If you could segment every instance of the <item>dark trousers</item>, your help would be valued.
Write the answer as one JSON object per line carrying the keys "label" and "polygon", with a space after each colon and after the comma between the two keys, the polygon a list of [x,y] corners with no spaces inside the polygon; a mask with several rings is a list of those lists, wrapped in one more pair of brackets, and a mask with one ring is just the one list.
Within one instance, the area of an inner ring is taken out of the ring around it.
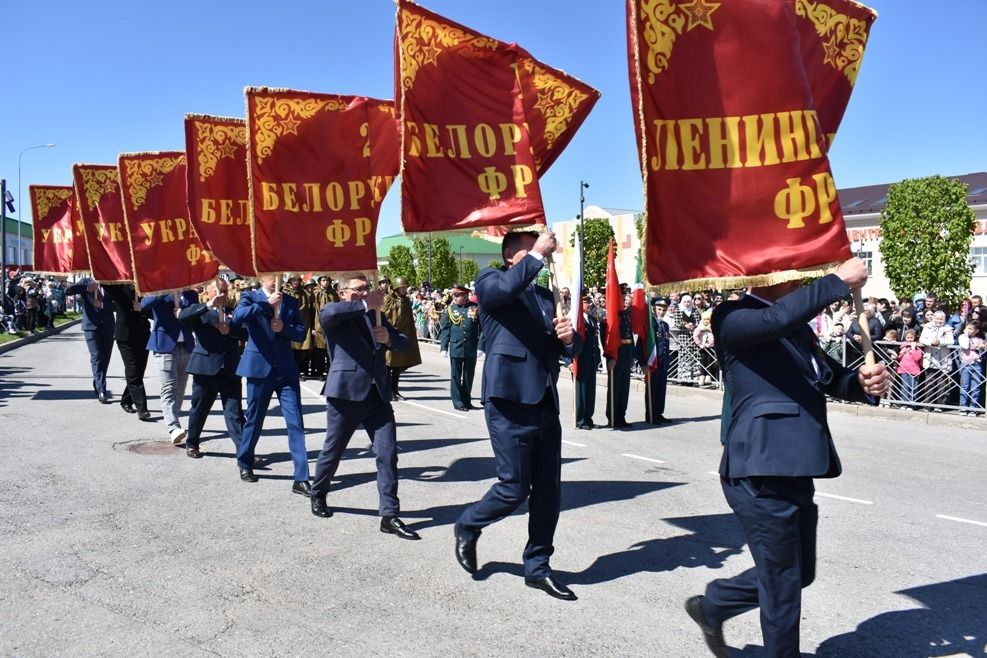
{"label": "dark trousers", "polygon": [[596,390],[596,362],[579,362],[578,373],[575,384],[576,427],[593,427],[592,418],[595,410]]}
{"label": "dark trousers", "polygon": [[668,371],[669,367],[667,358],[660,360],[658,368],[650,373],[650,382],[649,386],[650,400],[649,399],[652,419],[664,414],[667,390]]}
{"label": "dark trousers", "polygon": [[[626,422],[626,411],[628,404],[630,385],[631,366],[633,358],[633,345],[622,345],[618,353],[618,357],[608,380],[608,391],[606,411],[606,415],[610,424]],[[611,405],[612,401],[616,406],[616,414],[612,416]]]}
{"label": "dark trousers", "polygon": [[400,367],[388,367],[388,371],[391,387],[392,396],[399,393],[400,378],[401,374],[408,368]]}
{"label": "dark trousers", "polygon": [[813,501],[814,485],[810,477],[752,477],[741,479],[721,478],[721,484],[727,500],[741,524],[756,566],[732,578],[711,581],[702,604],[704,614],[711,624],[718,625],[732,617],[759,606],[765,657],[799,657],[799,625],[801,613],[801,590],[813,581],[815,573],[818,510]]}
{"label": "dark trousers", "polygon": [[454,408],[471,407],[471,394],[476,364],[476,357],[450,357],[450,392]]}
{"label": "dark trousers", "polygon": [[529,497],[528,541],[523,553],[525,578],[536,579],[551,575],[550,558],[554,551],[553,541],[560,510],[561,476],[561,428],[551,389],[547,389],[542,401],[535,405],[527,405],[492,397],[483,408],[494,454],[498,480],[481,500],[464,510],[456,523],[457,532],[468,537],[477,537],[486,526],[510,515]]}
{"label": "dark trousers", "polygon": [[117,341],[117,346],[123,362],[126,381],[127,385],[120,399],[120,405],[134,405],[137,411],[147,411],[146,393],[143,381],[149,354],[144,344],[132,345],[123,341]]}
{"label": "dark trousers", "polygon": [[255,450],[269,406],[272,394],[277,393],[282,415],[285,420],[287,427],[289,449],[294,467],[294,481],[307,481],[309,477],[307,455],[300,402],[300,385],[297,379],[289,380],[279,377],[276,370],[272,370],[268,377],[262,378],[247,377],[247,411],[241,441],[237,451],[237,463],[242,468],[253,468]]}
{"label": "dark trousers", "polygon": [[397,491],[398,487],[396,433],[393,410],[389,402],[382,399],[375,385],[364,401],[353,401],[327,397],[327,431],[325,443],[317,459],[314,479],[312,485],[312,496],[324,497],[329,490],[331,479],[335,474],[342,456],[357,427],[362,423],[369,437],[376,461],[380,516],[396,516],[401,512]]}
{"label": "dark trousers", "polygon": [[240,447],[245,419],[242,408],[241,395],[241,381],[239,377],[229,377],[222,372],[215,375],[207,375],[193,374],[191,405],[188,422],[187,447],[199,447],[201,433],[209,413],[217,396],[221,397],[225,423],[230,437],[236,447]]}
{"label": "dark trousers", "polygon": [[100,331],[84,331],[85,338],[90,355],[90,360],[93,379],[93,388],[97,394],[106,392],[106,375],[112,353],[113,339],[112,331]]}

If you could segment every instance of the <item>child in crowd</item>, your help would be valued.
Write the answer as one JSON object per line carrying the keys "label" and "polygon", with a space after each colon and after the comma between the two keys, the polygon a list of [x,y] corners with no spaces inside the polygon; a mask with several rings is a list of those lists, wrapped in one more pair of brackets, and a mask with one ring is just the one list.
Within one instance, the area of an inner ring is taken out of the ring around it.
{"label": "child in crowd", "polygon": [[917,340],[916,330],[907,328],[904,333],[904,342],[899,348],[897,354],[897,366],[896,371],[901,380],[901,394],[900,398],[902,402],[915,402],[917,386],[922,369],[923,350]]}
{"label": "child in crowd", "polygon": [[718,368],[714,348],[714,341],[711,323],[712,310],[707,310],[702,312],[698,326],[693,330],[693,337],[696,344],[699,348],[700,371],[699,382],[700,386],[714,383],[718,376]]}
{"label": "child in crowd", "polygon": [[844,347],[845,327],[842,323],[836,322],[832,327],[829,336],[824,337],[820,340],[820,344],[824,352],[836,361],[842,364],[844,356]]}
{"label": "child in crowd", "polygon": [[960,348],[959,358],[960,362],[960,405],[963,410],[962,415],[967,416],[971,415],[979,416],[983,409],[979,402],[979,398],[984,378],[984,372],[982,362],[983,353],[987,345],[983,339],[978,336],[979,324],[970,322],[965,325],[964,333],[960,334],[958,341]]}

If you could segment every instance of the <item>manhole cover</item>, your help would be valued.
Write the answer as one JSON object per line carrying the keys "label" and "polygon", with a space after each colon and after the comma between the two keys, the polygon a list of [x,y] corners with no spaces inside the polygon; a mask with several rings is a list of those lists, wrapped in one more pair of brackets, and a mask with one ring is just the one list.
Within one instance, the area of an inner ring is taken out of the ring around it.
{"label": "manhole cover", "polygon": [[169,456],[181,453],[170,441],[164,440],[160,441],[135,441],[124,444],[127,450],[136,454],[147,455]]}

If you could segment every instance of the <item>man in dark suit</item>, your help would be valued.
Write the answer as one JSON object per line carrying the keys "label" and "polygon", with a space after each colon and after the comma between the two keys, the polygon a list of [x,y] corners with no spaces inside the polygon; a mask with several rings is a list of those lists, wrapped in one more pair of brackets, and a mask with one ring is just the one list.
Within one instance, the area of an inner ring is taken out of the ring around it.
{"label": "man in dark suit", "polygon": [[469,302],[469,290],[466,286],[456,284],[452,289],[452,301],[442,314],[440,324],[440,354],[450,359],[450,390],[452,402],[455,409],[465,411],[476,408],[472,405],[471,394],[481,335],[477,306]]}
{"label": "man in dark suit", "polygon": [[186,444],[186,454],[192,458],[200,458],[200,435],[217,394],[221,397],[225,423],[230,437],[237,449],[241,444],[244,419],[242,407],[241,380],[236,371],[240,361],[238,341],[246,338],[246,334],[241,327],[232,328],[229,320],[228,285],[224,279],[216,279],[206,287],[207,303],[195,303],[181,310],[179,320],[194,331],[196,342],[187,369],[193,378],[191,403]]}
{"label": "man in dark suit", "polygon": [[510,515],[529,497],[528,542],[523,553],[525,584],[562,600],[576,600],[574,592],[554,578],[549,562],[554,550],[553,541],[560,510],[561,470],[561,432],[557,384],[560,357],[577,358],[581,344],[567,317],[556,317],[552,293],[534,284],[535,278],[556,248],[556,237],[549,230],[539,234],[526,232],[508,233],[501,245],[505,268],[486,268],[477,276],[476,287],[486,354],[482,383],[482,399],[496,463],[498,480],[481,500],[467,508],[455,523],[455,554],[460,565],[469,573],[477,572],[476,542],[484,527]]}
{"label": "man in dark suit", "polygon": [[[658,367],[650,373],[649,400],[652,424],[661,424],[669,422],[664,416],[667,391],[667,383],[669,370],[671,325],[664,318],[667,308],[667,301],[659,297],[652,302],[653,313],[651,319],[655,334],[655,344],[658,361]],[[639,345],[639,352],[643,351]]]}
{"label": "man in dark suit", "polygon": [[177,318],[180,310],[198,302],[198,294],[192,290],[186,290],[180,294],[176,293],[144,296],[141,300],[142,309],[152,314],[153,320],[151,333],[146,348],[153,353],[160,380],[160,399],[163,417],[173,444],[178,446],[185,441],[186,435],[179,418],[184,400],[188,377],[187,367],[194,345],[194,336],[190,328],[182,325]]}
{"label": "man in dark suit", "polygon": [[838,477],[841,467],[826,419],[826,395],[875,404],[888,385],[889,376],[883,364],[862,367],[856,372],[847,369],[820,351],[808,322],[827,305],[848,295],[851,288],[861,287],[867,280],[866,264],[855,257],[830,274],[800,289],[797,281],[754,289],[740,300],[724,302],[715,309],[712,320],[716,348],[729,396],[729,418],[720,470],[722,490],[743,529],[756,566],[736,577],[711,581],[704,596],[691,597],[686,603],[687,614],[699,625],[714,656],[729,656],[722,634],[723,621],[759,606],[766,657],[799,657],[799,623],[801,615],[801,589],[814,580],[817,510],[813,502],[813,477]]}
{"label": "man in dark suit", "polygon": [[409,338],[395,329],[381,312],[385,295],[380,289],[372,291],[365,275],[352,272],[341,277],[340,301],[325,304],[320,315],[329,355],[329,370],[324,389],[327,405],[327,431],[325,443],[318,458],[312,487],[311,508],[314,515],[329,519],[333,514],[326,502],[326,496],[340,460],[356,428],[362,424],[369,436],[376,460],[379,499],[380,531],[410,540],[420,539],[419,535],[406,527],[398,517],[399,512],[396,434],[390,379],[385,359],[385,351],[409,349]]}
{"label": "man in dark suit", "polygon": [[147,343],[150,336],[150,323],[136,296],[134,286],[129,284],[104,285],[105,292],[113,301],[116,319],[114,337],[123,362],[127,386],[120,400],[121,408],[128,413],[136,413],[139,420],[148,421],[151,417],[147,404],[146,392],[143,380],[148,359]]}
{"label": "man in dark suit", "polygon": [[596,388],[596,375],[601,362],[600,335],[600,323],[593,305],[588,295],[584,294],[581,300],[581,310],[583,314],[584,330],[584,337],[582,341],[582,348],[577,359],[575,389],[576,429],[593,429],[595,425],[592,418],[595,410]]}
{"label": "man in dark suit", "polygon": [[261,432],[272,394],[277,394],[287,428],[289,449],[294,467],[292,492],[306,496],[310,495],[309,473],[301,409],[299,373],[290,343],[304,340],[306,328],[301,320],[297,300],[275,291],[276,276],[263,274],[260,278],[260,288],[252,291],[244,291],[232,316],[232,324],[245,330],[249,337],[236,372],[238,376],[247,377],[247,410],[242,439],[237,452],[237,461],[243,482],[258,482],[253,470],[255,448]]}
{"label": "man in dark suit", "polygon": [[66,289],[66,295],[80,295],[83,301],[83,309],[82,328],[90,355],[94,391],[102,404],[109,404],[111,395],[106,386],[106,376],[112,352],[114,329],[114,316],[111,300],[107,299],[104,289],[94,279],[84,278]]}

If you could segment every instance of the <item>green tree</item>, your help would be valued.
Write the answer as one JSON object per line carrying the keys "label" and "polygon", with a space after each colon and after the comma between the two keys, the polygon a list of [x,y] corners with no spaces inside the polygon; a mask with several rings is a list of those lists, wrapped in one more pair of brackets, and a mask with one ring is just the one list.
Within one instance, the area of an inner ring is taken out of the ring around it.
{"label": "green tree", "polygon": [[464,285],[468,285],[470,281],[474,281],[479,271],[479,266],[475,260],[469,259],[465,259],[461,261],[459,269],[459,282]]}
{"label": "green tree", "polygon": [[434,238],[427,234],[413,239],[413,249],[417,266],[417,270],[421,272],[422,281],[428,280],[431,271],[431,286],[435,289],[443,289],[455,283],[458,272],[457,259],[453,256],[449,242],[446,238]]}
{"label": "green tree", "polygon": [[[605,285],[607,262],[607,257],[610,241],[616,237],[608,219],[600,218],[590,218],[584,220],[585,236],[582,237],[584,256],[583,266],[584,276],[584,285],[588,287]],[[579,226],[570,240],[570,246],[575,246],[575,235],[581,232]]]}
{"label": "green tree", "polygon": [[498,260],[490,260],[488,263],[488,267],[492,268],[497,269],[503,266],[503,265],[502,261]]}
{"label": "green tree", "polygon": [[381,268],[382,273],[386,276],[392,279],[398,276],[402,276],[406,278],[411,285],[417,285],[419,282],[411,250],[407,246],[399,245],[394,245],[388,253],[388,261],[387,265]]}
{"label": "green tree", "polygon": [[933,176],[926,178],[904,180],[889,187],[886,207],[881,214],[881,258],[891,287],[898,298],[910,297],[919,290],[936,294],[953,309],[968,291],[974,268],[969,256],[975,222],[975,213],[966,203],[967,185],[953,179]]}

